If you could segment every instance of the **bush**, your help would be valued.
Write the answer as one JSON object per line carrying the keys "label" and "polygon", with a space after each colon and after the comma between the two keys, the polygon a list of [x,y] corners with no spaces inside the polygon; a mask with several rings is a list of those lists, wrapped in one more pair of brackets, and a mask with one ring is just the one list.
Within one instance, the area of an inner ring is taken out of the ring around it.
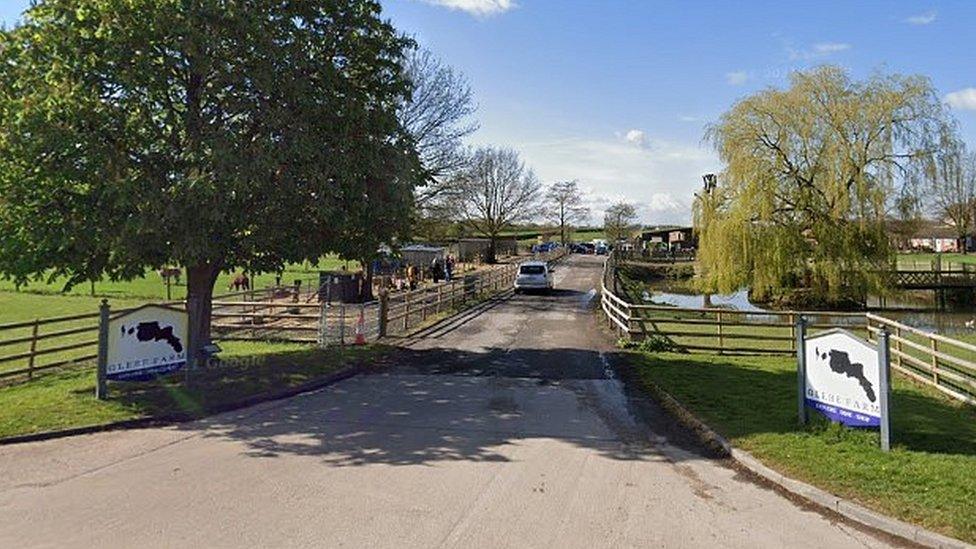
{"label": "bush", "polygon": [[666,336],[658,334],[649,334],[639,341],[635,341],[624,338],[618,339],[618,347],[637,350],[643,352],[688,352]]}

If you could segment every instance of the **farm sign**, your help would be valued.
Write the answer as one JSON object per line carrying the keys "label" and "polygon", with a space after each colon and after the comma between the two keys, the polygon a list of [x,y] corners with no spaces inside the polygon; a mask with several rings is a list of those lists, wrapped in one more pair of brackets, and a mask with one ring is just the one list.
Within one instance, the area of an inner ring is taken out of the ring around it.
{"label": "farm sign", "polygon": [[881,432],[881,446],[887,451],[890,444],[889,387],[888,332],[881,331],[878,345],[866,341],[843,329],[835,329],[821,332],[806,338],[804,322],[801,318],[798,322],[798,407],[800,423],[806,423],[808,410],[813,409],[832,421],[851,427],[878,428]]}
{"label": "farm sign", "polygon": [[832,420],[849,426],[862,427],[879,427],[881,415],[879,394],[880,390],[880,372],[877,349],[871,344],[845,331],[837,330],[817,334],[806,339],[806,362],[804,399],[807,406],[816,410]]}
{"label": "farm sign", "polygon": [[105,379],[118,381],[143,380],[176,371],[186,365],[188,328],[187,312],[162,306],[149,305],[131,311],[108,321],[108,336],[105,369]]}

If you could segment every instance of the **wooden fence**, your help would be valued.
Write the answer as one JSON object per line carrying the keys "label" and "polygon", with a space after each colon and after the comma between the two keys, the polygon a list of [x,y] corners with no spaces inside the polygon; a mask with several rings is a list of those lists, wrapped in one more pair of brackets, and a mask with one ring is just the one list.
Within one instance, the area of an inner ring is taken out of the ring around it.
{"label": "wooden fence", "polygon": [[[369,341],[410,330],[438,316],[461,308],[494,293],[510,288],[518,267],[514,264],[504,264],[462,275],[454,280],[403,292],[392,292],[386,295],[386,304],[378,301],[363,304],[317,303],[318,288],[312,280],[306,281],[296,294],[294,286],[255,289],[214,296],[212,332],[216,341],[242,340],[285,341],[330,345],[354,342],[359,332]],[[30,380],[44,372],[66,367],[93,366],[97,355],[99,312],[46,318],[0,325],[0,383],[23,379]],[[556,260],[564,254],[562,250],[549,254],[539,254],[539,259]],[[112,309],[112,317],[132,309]],[[183,301],[167,303],[173,306],[185,306]]]}
{"label": "wooden fence", "polygon": [[612,259],[608,259],[601,287],[601,307],[609,325],[621,337],[636,341],[658,337],[678,351],[759,355],[791,354],[796,352],[796,320],[802,315],[810,332],[842,327],[875,342],[882,329],[889,331],[893,369],[917,381],[930,385],[952,397],[970,404],[976,404],[976,345],[971,344],[908,326],[875,314],[855,312],[795,311],[740,311],[717,308],[682,308],[631,303],[625,292],[620,291]]}

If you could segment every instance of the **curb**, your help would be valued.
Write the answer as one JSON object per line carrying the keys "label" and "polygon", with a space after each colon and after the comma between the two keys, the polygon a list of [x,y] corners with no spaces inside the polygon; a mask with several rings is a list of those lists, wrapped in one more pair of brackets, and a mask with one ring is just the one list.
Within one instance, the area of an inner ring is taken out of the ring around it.
{"label": "curb", "polygon": [[34,433],[0,438],[0,446],[34,442],[109,431],[168,426],[197,420],[222,413],[249,407],[260,403],[286,399],[300,394],[317,390],[350,378],[364,371],[367,367],[362,364],[356,364],[336,371],[321,378],[297,386],[275,391],[268,391],[206,409],[202,414],[177,413],[146,417],[67,429]]}
{"label": "curb", "polygon": [[858,524],[922,546],[937,549],[975,549],[973,545],[881,514],[848,500],[839,497],[816,487],[783,475],[766,466],[748,452],[734,447],[730,442],[715,431],[686,408],[676,399],[656,384],[647,381],[645,385],[665,410],[684,426],[692,431],[708,448],[733,461],[736,468],[740,468],[771,484],[775,487],[816,507],[824,508]]}

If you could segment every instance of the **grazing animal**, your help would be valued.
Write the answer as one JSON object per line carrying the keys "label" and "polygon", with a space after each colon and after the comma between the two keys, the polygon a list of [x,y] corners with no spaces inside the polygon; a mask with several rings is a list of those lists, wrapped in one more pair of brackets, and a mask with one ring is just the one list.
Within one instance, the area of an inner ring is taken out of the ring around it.
{"label": "grazing animal", "polygon": [[182,269],[173,267],[166,267],[159,269],[158,274],[166,281],[171,278],[175,278],[175,282],[178,286],[180,283],[180,278],[182,273]]}
{"label": "grazing animal", "polygon": [[234,277],[228,289],[234,289],[235,291],[239,291],[243,290],[246,291],[250,289],[250,280],[246,274],[242,273]]}

